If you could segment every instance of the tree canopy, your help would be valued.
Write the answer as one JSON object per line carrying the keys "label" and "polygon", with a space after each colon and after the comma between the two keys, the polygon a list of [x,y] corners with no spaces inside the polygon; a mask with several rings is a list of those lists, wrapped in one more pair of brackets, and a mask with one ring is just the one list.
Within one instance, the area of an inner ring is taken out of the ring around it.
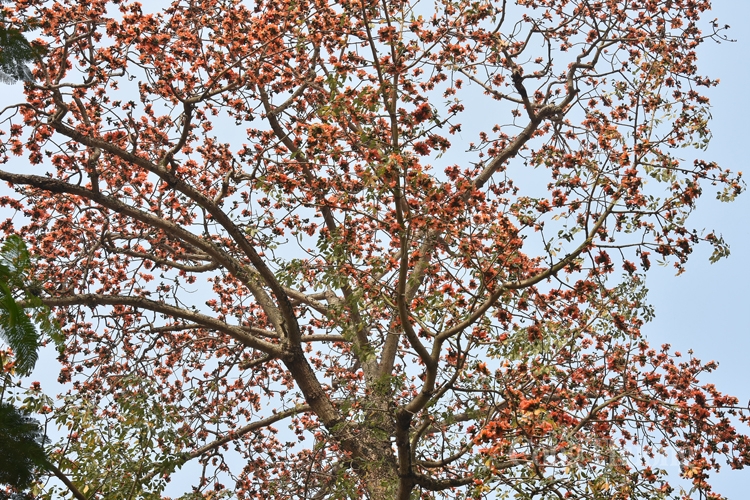
{"label": "tree canopy", "polygon": [[[710,137],[707,89],[719,83],[698,71],[696,47],[724,39],[722,25],[706,20],[708,0],[457,0],[354,2],[347,0],[184,0],[144,5],[123,0],[23,0],[4,6],[4,19],[20,25],[34,19],[40,52],[24,85],[25,101],[6,106],[0,115],[0,178],[13,189],[0,196],[1,205],[15,212],[0,229],[25,240],[34,258],[35,299],[53,309],[65,335],[59,380],[71,388],[56,401],[33,389],[23,406],[57,423],[67,434],[48,456],[69,490],[37,484],[38,499],[73,493],[77,498],[159,498],[179,467],[197,461],[202,472],[184,498],[453,498],[584,499],[719,498],[709,484],[709,472],[724,463],[739,469],[750,461],[746,415],[736,399],[699,380],[717,364],[648,344],[640,329],[652,316],[644,283],[654,260],[683,271],[695,244],[712,245],[714,261],[729,254],[721,236],[692,226],[689,217],[705,188],[729,202],[744,189],[741,177],[700,156]],[[692,490],[680,490],[650,459],[675,452]]]}

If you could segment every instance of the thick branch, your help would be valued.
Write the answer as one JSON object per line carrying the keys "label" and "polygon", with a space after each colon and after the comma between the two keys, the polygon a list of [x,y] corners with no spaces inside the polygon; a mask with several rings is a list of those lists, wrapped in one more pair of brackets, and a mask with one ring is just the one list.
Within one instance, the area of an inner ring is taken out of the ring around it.
{"label": "thick branch", "polygon": [[[153,163],[142,157],[124,150],[107,141],[89,136],[63,124],[60,120],[63,113],[56,119],[50,122],[50,126],[60,133],[84,145],[100,149],[157,175],[172,188],[187,196],[208,212],[224,228],[257,270],[258,276],[271,290],[276,298],[278,306],[268,299],[266,292],[260,287],[242,279],[246,272],[235,274],[252,292],[274,325],[284,337],[289,337],[292,343],[298,342],[300,334],[293,308],[276,277],[246,237],[244,231],[234,224],[227,214],[209,198],[162,166]],[[65,104],[59,101],[60,106]]]}
{"label": "thick branch", "polygon": [[266,427],[282,420],[288,417],[296,415],[300,413],[311,411],[310,405],[302,404],[289,409],[278,412],[271,416],[251,423],[229,433],[227,435],[217,439],[189,453],[182,462],[183,464],[192,459],[197,458],[229,442],[239,438],[244,435]]}
{"label": "thick branch", "polygon": [[49,461],[47,461],[45,465],[47,469],[49,469],[69,490],[77,500],[88,500],[84,494],[79,490],[61,470]]}
{"label": "thick branch", "polygon": [[[223,445],[239,438],[247,434],[269,426],[286,418],[300,413],[310,411],[310,406],[302,404],[289,409],[278,412],[271,416],[251,423],[230,432],[226,435],[188,453],[183,455],[180,459],[179,463],[173,465],[175,468],[179,467],[190,461],[218,448]],[[156,470],[144,478],[144,482],[149,480],[157,474],[164,472],[160,470]]]}
{"label": "thick branch", "polygon": [[133,257],[151,261],[158,265],[160,265],[192,273],[200,273],[214,270],[219,268],[219,264],[215,262],[210,262],[200,265],[190,265],[158,257],[151,253],[138,252],[126,249],[107,248],[114,252]]}
{"label": "thick branch", "polygon": [[[306,181],[313,183],[314,175],[308,167],[310,165],[305,154],[297,146],[285,131],[278,119],[275,111],[271,105],[269,97],[261,86],[259,91],[269,124],[277,138],[292,152],[294,157],[299,159],[300,164],[303,165],[302,172]],[[358,326],[355,333],[355,353],[366,352],[369,341],[363,327],[359,326],[363,324],[356,302],[353,298],[353,292],[349,284],[344,282],[341,287],[345,300],[351,309],[352,323]],[[338,227],[330,207],[322,198],[320,204],[320,211],[323,216],[326,227],[332,236],[338,235]],[[374,360],[360,360],[366,375],[368,379],[374,379],[376,367]]]}
{"label": "thick branch", "polygon": [[83,294],[54,298],[41,298],[45,305],[52,307],[62,307],[74,305],[83,305],[91,307],[108,305],[112,306],[119,305],[135,307],[163,314],[193,322],[200,327],[217,331],[228,335],[244,345],[271,355],[278,356],[282,352],[280,346],[260,339],[249,333],[268,334],[265,331],[248,327],[233,326],[209,316],[196,312],[172,306],[160,301],[156,301],[143,297],[94,294]]}
{"label": "thick branch", "polygon": [[474,476],[471,475],[459,478],[437,479],[420,474],[414,474],[414,482],[421,487],[429,491],[442,491],[451,488],[468,485],[474,483]]}
{"label": "thick branch", "polygon": [[259,282],[260,278],[255,271],[239,262],[222,249],[212,242],[208,241],[169,221],[161,218],[153,214],[128,205],[117,199],[91,190],[56,179],[36,175],[18,174],[0,170],[0,179],[4,180],[13,184],[28,185],[52,193],[77,195],[90,200],[104,207],[158,229],[203,251],[240,280],[251,292],[263,309],[272,313],[269,318],[278,320],[275,324],[277,331],[282,330],[276,307],[272,300]]}

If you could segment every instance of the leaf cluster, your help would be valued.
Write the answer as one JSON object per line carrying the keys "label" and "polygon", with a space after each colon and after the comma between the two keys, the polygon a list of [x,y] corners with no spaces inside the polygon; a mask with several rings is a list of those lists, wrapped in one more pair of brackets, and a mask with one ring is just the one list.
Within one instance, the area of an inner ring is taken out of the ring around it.
{"label": "leaf cluster", "polygon": [[9,485],[20,491],[28,488],[36,477],[37,471],[45,469],[47,461],[44,444],[46,438],[42,428],[37,421],[21,410],[6,402],[0,402],[0,447],[3,451],[0,455],[0,483]]}
{"label": "leaf cluster", "polygon": [[38,43],[29,42],[23,33],[32,29],[34,24],[30,22],[23,23],[16,27],[9,22],[3,9],[0,19],[0,81],[7,84],[11,84],[21,81],[31,81],[33,77],[31,71],[27,65],[42,56],[45,52],[44,47]]}
{"label": "leaf cluster", "polygon": [[[16,372],[23,376],[30,374],[34,367],[38,358],[38,350],[40,346],[40,334],[52,339],[59,345],[62,341],[59,327],[50,316],[50,311],[36,294],[36,290],[30,278],[32,267],[31,259],[25,243],[22,238],[16,235],[11,235],[5,240],[0,248],[0,336],[14,351],[16,359]],[[21,304],[18,299],[24,299]]]}

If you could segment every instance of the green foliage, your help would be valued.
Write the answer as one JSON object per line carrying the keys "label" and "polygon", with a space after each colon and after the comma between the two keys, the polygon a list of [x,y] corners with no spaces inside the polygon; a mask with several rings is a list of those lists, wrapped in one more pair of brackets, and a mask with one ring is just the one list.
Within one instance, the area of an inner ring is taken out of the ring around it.
{"label": "green foliage", "polygon": [[0,500],[34,500],[33,497],[26,493],[7,493],[0,490]]}
{"label": "green foliage", "polygon": [[[0,337],[14,352],[15,363],[14,370],[17,375],[25,376],[31,373],[37,360],[41,334],[52,339],[58,346],[62,346],[62,335],[59,327],[51,317],[49,309],[33,291],[34,287],[31,277],[32,262],[24,241],[16,235],[7,238],[0,248]],[[0,482],[20,491],[30,486],[40,469],[46,468],[47,460],[44,445],[45,437],[37,421],[29,416],[27,409],[21,410],[6,402],[0,402],[0,450],[10,450],[14,453],[0,454]],[[6,495],[0,497],[18,500],[26,498],[21,492],[10,496]],[[4,381],[4,386],[8,385],[10,378],[9,374]]]}
{"label": "green foliage", "polygon": [[32,23],[24,23],[17,27],[9,26],[4,14],[0,14],[0,81],[7,84],[13,84],[20,80],[25,81],[31,81],[32,75],[27,64],[44,54],[45,50],[41,45],[28,41],[22,33],[34,28]]}
{"label": "green foliage", "polygon": [[31,72],[25,64],[33,60],[34,54],[34,50],[31,45],[18,30],[2,27],[0,30],[0,46],[2,49],[0,52],[0,81],[7,84],[15,83],[20,80],[31,80]]}
{"label": "green foliage", "polygon": [[[172,473],[183,465],[186,436],[178,428],[181,418],[181,410],[178,406],[163,404],[155,397],[159,391],[159,385],[152,380],[129,375],[121,380],[121,393],[109,406],[104,400],[97,404],[92,401],[83,402],[66,396],[55,417],[58,427],[69,429],[70,435],[55,446],[66,451],[62,457],[52,453],[51,459],[88,498],[161,500],[161,493],[167,484],[164,476]],[[49,489],[38,497],[41,499],[57,499],[63,490]],[[45,397],[40,395],[39,405],[46,404]],[[35,407],[34,402],[27,400],[26,404]]]}
{"label": "green foliage", "polygon": [[0,450],[4,451],[0,456],[0,483],[6,484],[20,490],[27,488],[34,479],[37,468],[43,468],[46,463],[46,456],[43,445],[44,441],[44,435],[37,421],[7,402],[0,404]]}
{"label": "green foliage", "polygon": [[[38,358],[39,333],[52,339],[58,346],[62,346],[62,337],[59,327],[50,315],[50,311],[35,294],[30,283],[31,260],[24,241],[18,236],[14,235],[7,238],[0,249],[0,337],[13,349],[16,359],[16,372],[23,376],[30,374]],[[24,299],[22,304],[17,301],[18,297]]]}

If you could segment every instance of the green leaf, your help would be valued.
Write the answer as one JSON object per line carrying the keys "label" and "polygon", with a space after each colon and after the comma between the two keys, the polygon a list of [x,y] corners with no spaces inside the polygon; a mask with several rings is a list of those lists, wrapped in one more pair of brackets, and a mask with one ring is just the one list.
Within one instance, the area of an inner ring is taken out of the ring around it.
{"label": "green leaf", "polygon": [[43,46],[35,42],[28,42],[23,33],[30,30],[35,26],[31,23],[23,23],[17,27],[10,26],[4,15],[0,15],[0,24],[0,81],[7,84],[11,84],[21,81],[31,81],[33,77],[31,72],[27,65],[46,52]]}
{"label": "green leaf", "polygon": [[21,490],[27,488],[33,480],[38,469],[45,468],[47,461],[43,446],[45,438],[41,428],[37,421],[8,403],[0,403],[0,450],[4,450],[0,455],[0,483],[7,484]]}
{"label": "green leaf", "polygon": [[[30,274],[32,266],[30,255],[23,239],[16,235],[9,236],[0,248],[0,338],[12,348],[15,354],[17,372],[23,376],[30,374],[38,358],[38,350],[40,342],[40,334],[52,339],[58,347],[62,346],[63,340],[60,328],[52,318],[49,308],[45,306],[39,297],[28,291],[34,287],[28,285],[31,281]],[[19,297],[23,299],[23,308],[18,302]]]}

